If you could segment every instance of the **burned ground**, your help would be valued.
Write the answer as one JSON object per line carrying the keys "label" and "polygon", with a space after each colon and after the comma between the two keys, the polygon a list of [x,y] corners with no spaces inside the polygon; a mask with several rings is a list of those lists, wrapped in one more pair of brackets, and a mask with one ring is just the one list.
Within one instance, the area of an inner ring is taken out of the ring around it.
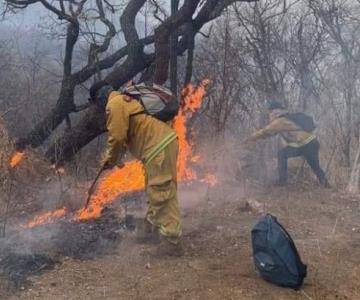
{"label": "burned ground", "polygon": [[127,216],[120,216],[115,209],[105,208],[101,218],[84,222],[75,222],[65,218],[54,224],[50,224],[29,229],[24,229],[20,231],[15,229],[11,230],[6,237],[1,239],[0,252],[0,276],[3,288],[9,292],[13,292],[19,289],[23,289],[28,288],[32,283],[27,279],[33,275],[38,275],[47,270],[53,269],[56,264],[60,264],[63,257],[83,260],[92,259],[111,254],[119,243],[122,235],[125,230],[134,230],[134,224],[132,219]]}
{"label": "burned ground", "polygon": [[[102,252],[90,247],[85,251],[87,259],[77,257],[68,253],[56,256],[58,261],[52,270],[43,270],[39,275],[29,277],[30,284],[23,290],[17,290],[7,293],[6,299],[261,299],[360,299],[360,285],[358,281],[360,274],[360,260],[357,254],[360,246],[360,228],[358,222],[360,210],[359,199],[349,197],[335,191],[311,187],[266,188],[261,190],[239,194],[240,188],[226,187],[222,185],[210,189],[185,187],[180,195],[184,206],[184,240],[186,248],[186,256],[179,258],[160,258],[155,255],[155,246],[136,245],[133,232],[120,229],[124,225],[116,222],[121,217],[113,215],[119,209],[119,205],[109,211],[110,220],[95,221],[92,226],[98,226],[112,237],[111,228],[118,228],[120,237],[116,243],[102,244],[108,251]],[[303,290],[298,291],[275,287],[258,278],[254,270],[251,254],[250,231],[262,211],[273,213],[290,231],[309,270]],[[82,239],[86,245],[86,231],[83,223],[79,236],[73,236],[70,240],[75,243]],[[138,202],[132,205],[128,200],[127,211],[139,213],[141,206]],[[67,237],[72,233],[64,231]],[[89,244],[101,244],[97,241]]]}

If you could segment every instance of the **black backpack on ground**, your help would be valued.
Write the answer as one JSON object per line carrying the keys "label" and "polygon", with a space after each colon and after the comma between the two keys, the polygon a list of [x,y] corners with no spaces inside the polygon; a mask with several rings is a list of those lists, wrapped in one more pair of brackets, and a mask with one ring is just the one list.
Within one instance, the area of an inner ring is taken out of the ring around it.
{"label": "black backpack on ground", "polygon": [[290,236],[284,228],[273,215],[268,214],[261,218],[251,231],[253,254],[254,263],[257,271],[263,279],[277,285],[297,289],[301,287],[306,276],[307,272],[307,266],[303,264],[293,241]]}
{"label": "black backpack on ground", "polygon": [[139,83],[141,84],[132,85],[124,89],[122,92],[127,95],[139,101],[142,105],[146,113],[162,121],[166,122],[171,120],[177,115],[179,108],[179,103],[175,95],[168,89],[162,86],[156,84],[148,83]]}
{"label": "black backpack on ground", "polygon": [[300,112],[296,113],[289,113],[283,116],[285,117],[296,124],[297,125],[303,130],[310,133],[314,131],[316,128],[314,121],[312,117],[304,113]]}

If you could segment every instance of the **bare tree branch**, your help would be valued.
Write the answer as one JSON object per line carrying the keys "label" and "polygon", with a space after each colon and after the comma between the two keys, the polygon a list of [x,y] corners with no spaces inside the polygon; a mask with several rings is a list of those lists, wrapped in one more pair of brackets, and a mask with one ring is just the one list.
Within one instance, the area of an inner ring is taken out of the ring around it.
{"label": "bare tree branch", "polygon": [[[112,40],[117,34],[115,26],[107,14],[115,12],[117,7],[105,0],[95,0],[96,20],[100,20],[107,30],[100,43],[100,34],[94,30],[92,43],[88,53],[89,57],[86,66],[79,70],[73,71],[73,55],[79,41],[80,27],[84,27],[82,22],[90,21],[85,15],[89,11],[86,4],[87,0],[70,1],[62,0],[55,1],[37,0],[22,1],[18,0],[6,0],[14,5],[30,5],[38,2],[60,19],[67,22],[67,28],[63,66],[64,69],[61,88],[56,105],[52,110],[42,121],[38,123],[24,139],[20,139],[21,144],[36,147],[42,144],[51,134],[56,127],[67,119],[70,113],[88,108],[84,117],[67,132],[53,143],[48,150],[46,155],[51,160],[61,162],[68,160],[81,148],[104,131],[104,117],[102,113],[93,107],[86,105],[78,107],[74,104],[75,87],[85,82],[103,70],[115,67],[105,78],[116,90],[124,83],[141,72],[148,77],[153,76],[157,82],[162,83],[166,81],[168,75],[169,55],[169,37],[174,31],[180,39],[177,48],[177,55],[181,55],[188,49],[187,81],[191,79],[194,42],[194,37],[205,24],[218,16],[226,7],[236,2],[253,2],[249,0],[242,1],[228,0],[217,1],[213,0],[185,0],[181,8],[172,17],[167,17],[155,30],[155,35],[140,39],[135,26],[135,19],[143,6],[146,0],[131,0],[127,2],[120,18],[120,24],[127,45],[115,50],[112,54],[108,53]],[[144,54],[144,47],[155,43],[155,53]],[[91,7],[91,15],[95,9]],[[91,28],[85,28],[91,33]],[[120,64],[115,66],[120,60]]]}

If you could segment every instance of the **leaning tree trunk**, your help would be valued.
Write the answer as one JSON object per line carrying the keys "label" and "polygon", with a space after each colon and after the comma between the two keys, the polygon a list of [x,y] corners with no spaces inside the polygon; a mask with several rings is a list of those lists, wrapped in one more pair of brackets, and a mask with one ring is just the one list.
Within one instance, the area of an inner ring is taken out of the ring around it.
{"label": "leaning tree trunk", "polygon": [[358,194],[360,191],[360,138],[359,140],[359,144],[354,163],[352,169],[349,182],[346,191],[352,194]]}
{"label": "leaning tree trunk", "polygon": [[75,85],[69,80],[64,80],[62,84],[60,94],[56,104],[49,114],[44,117],[42,121],[37,124],[24,138],[20,138],[17,142],[16,145],[18,149],[23,149],[26,145],[30,145],[35,148],[41,145],[64,120],[69,114],[75,110],[74,99],[74,93]]}
{"label": "leaning tree trunk", "polygon": [[[41,145],[54,130],[69,114],[75,110],[73,99],[74,87],[88,80],[100,70],[108,69],[121,59],[127,57],[125,61],[108,74],[105,80],[116,89],[141,72],[148,70],[144,76],[153,75],[153,82],[160,84],[165,83],[168,78],[170,51],[170,36],[178,34],[180,38],[176,48],[177,56],[182,54],[190,48],[191,58],[196,33],[208,22],[218,17],[225,8],[236,2],[252,2],[257,0],[225,0],[221,1],[213,0],[202,1],[198,0],[184,0],[180,9],[156,28],[154,36],[139,39],[135,24],[136,16],[146,0],[130,0],[127,5],[120,19],[121,26],[127,45],[105,58],[96,63],[90,59],[88,65],[76,73],[71,73],[72,51],[77,39],[76,31],[72,28],[79,28],[78,21],[69,16],[71,24],[68,29],[67,58],[64,64],[64,75],[72,86],[68,91],[67,86],[63,84],[57,107],[34,130],[34,134],[27,136],[28,140],[24,142],[24,146],[31,145],[35,147]],[[73,127],[51,145],[46,153],[46,157],[56,164],[61,164],[71,159],[79,150],[105,131],[104,112],[95,107],[91,107],[77,125]],[[92,45],[92,49],[99,50],[95,54],[104,53],[107,49],[114,30],[110,27],[103,46]],[[144,47],[155,42],[155,52],[151,54],[145,54]],[[193,17],[200,2],[204,3],[193,19]],[[183,30],[191,25],[192,31]],[[65,17],[59,10],[60,17]],[[101,4],[98,9],[103,10]]]}
{"label": "leaning tree trunk", "polygon": [[67,131],[50,146],[46,153],[46,157],[50,160],[50,162],[58,166],[63,165],[67,161],[71,159],[79,150],[90,142],[98,136],[106,131],[105,120],[105,115],[103,109],[95,105],[92,105],[87,112],[75,127],[73,127],[71,131]]}
{"label": "leaning tree trunk", "polygon": [[[83,147],[89,143],[95,138],[106,131],[105,124],[105,115],[104,110],[99,108],[93,104],[76,126],[72,127],[71,131],[66,132],[51,145],[46,153],[46,157],[53,163],[60,165],[69,160]],[[149,67],[154,60],[154,55],[149,55],[137,60],[130,59],[117,68],[106,77],[106,80],[116,88],[118,88],[141,71]]]}
{"label": "leaning tree trunk", "polygon": [[74,101],[74,91],[76,84],[71,76],[72,72],[72,61],[74,48],[79,36],[80,26],[76,18],[71,20],[67,27],[65,47],[65,53],[63,67],[63,78],[61,86],[61,90],[56,105],[48,115],[43,118],[25,138],[20,139],[17,143],[17,148],[24,148],[28,145],[35,147],[40,146],[52,133],[75,108]]}
{"label": "leaning tree trunk", "polygon": [[[46,158],[56,165],[61,165],[70,160],[79,150],[90,142],[99,135],[105,132],[105,125],[104,112],[96,108],[92,107],[86,113],[76,126],[72,127],[71,131],[65,133],[63,136],[59,138],[51,145],[46,153]],[[129,56],[126,61],[109,73],[105,80],[110,83],[113,87],[117,89],[143,70],[148,69],[151,75],[155,76],[154,71],[156,59],[154,54],[140,56],[140,59],[138,55],[136,60]],[[190,37],[185,35],[178,44],[177,51],[177,55],[183,54],[187,49],[189,40],[193,39],[192,34]]]}

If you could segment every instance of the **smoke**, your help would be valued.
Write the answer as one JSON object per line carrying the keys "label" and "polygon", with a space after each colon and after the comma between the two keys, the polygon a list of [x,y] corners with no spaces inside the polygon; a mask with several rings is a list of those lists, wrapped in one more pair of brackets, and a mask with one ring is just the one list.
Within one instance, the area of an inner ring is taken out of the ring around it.
{"label": "smoke", "polygon": [[89,259],[111,253],[117,246],[121,239],[123,232],[127,227],[126,218],[119,216],[117,211],[108,208],[103,214],[101,218],[84,223],[78,222],[69,222],[69,220],[63,220],[56,224],[49,224],[31,229],[21,230],[13,228],[6,238],[0,241],[0,278],[4,277],[10,286],[21,287],[25,284],[28,276],[38,274],[43,270],[51,268],[64,257],[70,257],[78,259]]}
{"label": "smoke", "polygon": [[57,176],[51,171],[47,171],[47,175],[42,177],[40,182],[36,178],[29,176],[27,171],[28,165],[32,165],[30,159],[25,161],[25,167],[14,171],[13,187],[10,197],[10,203],[8,211],[4,213],[0,221],[0,226],[3,227],[6,220],[5,237],[0,238],[0,259],[2,259],[10,253],[18,255],[32,255],[36,253],[50,253],[55,251],[57,237],[61,235],[63,229],[61,224],[56,223],[29,229],[24,228],[28,220],[27,214],[34,212],[49,211],[65,206],[70,211],[78,206],[78,203],[85,201],[84,189],[80,192],[81,188],[79,185],[75,185],[72,176]]}
{"label": "smoke", "polygon": [[7,233],[5,237],[0,240],[0,258],[8,253],[12,253],[20,255],[31,255],[35,253],[41,253],[48,250],[52,249],[54,245],[53,243],[54,239],[59,233],[59,224],[52,224],[51,226],[43,227],[39,227],[35,229],[31,230],[25,230],[17,226],[12,225],[7,228]]}
{"label": "smoke", "polygon": [[244,147],[239,140],[229,138],[225,139],[221,143],[208,138],[203,138],[198,143],[195,153],[200,157],[195,168],[199,178],[206,176],[208,174],[212,175],[216,178],[216,182],[214,186],[200,180],[197,180],[186,183],[180,184],[179,189],[179,201],[182,208],[186,212],[205,205],[216,205],[220,202],[229,201],[237,201],[245,196],[253,188],[248,185],[248,180],[256,177],[256,173],[261,169],[260,165],[256,157],[257,153]]}

